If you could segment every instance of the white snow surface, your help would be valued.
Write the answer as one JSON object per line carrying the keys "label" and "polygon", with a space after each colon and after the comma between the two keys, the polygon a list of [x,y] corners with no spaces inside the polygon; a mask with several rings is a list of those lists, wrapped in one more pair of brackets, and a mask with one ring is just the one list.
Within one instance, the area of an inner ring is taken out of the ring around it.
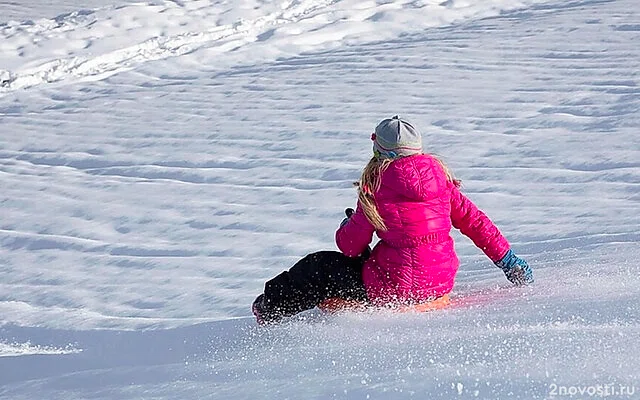
{"label": "white snow surface", "polygon": [[[0,3],[0,399],[455,399],[640,398],[640,246],[640,11],[637,0],[344,0],[60,1],[24,0]],[[346,207],[355,206],[354,182],[371,154],[370,132],[380,119],[401,113],[421,129],[426,150],[443,157],[461,180],[466,194],[496,222],[517,252],[532,265],[537,282],[528,288],[512,288],[501,273],[469,240],[455,233],[461,264],[450,309],[418,314],[371,312],[327,316],[313,310],[275,327],[257,328],[249,306],[268,280],[311,251],[336,248],[332,237]]]}

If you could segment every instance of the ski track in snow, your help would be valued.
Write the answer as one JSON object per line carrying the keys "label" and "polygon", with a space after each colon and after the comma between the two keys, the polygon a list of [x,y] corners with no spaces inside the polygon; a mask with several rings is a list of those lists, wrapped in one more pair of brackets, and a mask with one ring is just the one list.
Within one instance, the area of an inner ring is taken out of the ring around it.
{"label": "ski track in snow", "polygon": [[[640,238],[640,29],[634,0],[586,1],[569,2],[401,2],[330,1],[246,2],[246,8],[205,1],[118,5],[66,14],[52,20],[11,21],[0,24],[0,50],[7,83],[0,91],[0,357],[0,398],[22,399],[39,398],[316,398],[549,398],[549,385],[627,384],[640,389],[638,348],[640,283],[636,263]],[[455,235],[462,266],[454,293],[461,305],[446,312],[421,315],[344,315],[328,318],[311,311],[304,320],[261,331],[254,327],[247,308],[265,281],[310,251],[333,248],[333,234],[345,207],[355,205],[353,185],[370,153],[369,132],[380,118],[396,113],[406,115],[423,130],[426,148],[443,156],[463,181],[465,191],[491,217],[535,270],[537,285],[521,290],[508,290],[504,278],[468,240]],[[492,18],[465,20],[523,6],[531,6]],[[402,26],[420,20],[413,30]]]}
{"label": "ski track in snow", "polygon": [[[436,1],[400,1],[377,3],[366,0],[288,0],[284,1],[264,1],[228,4],[220,1],[175,2],[171,1],[114,6],[96,10],[84,10],[61,15],[54,19],[23,22],[11,21],[0,25],[0,37],[2,41],[3,63],[0,67],[0,94],[47,83],[101,79],[151,61],[184,55],[201,48],[209,49],[209,63],[218,66],[240,62],[233,57],[225,60],[224,53],[241,51],[250,59],[262,58],[266,59],[295,54],[305,50],[332,47],[364,37],[368,40],[393,38],[401,33],[409,33],[467,18],[494,15],[506,9],[544,1],[538,0],[503,0],[495,4],[469,6],[459,1],[440,2]],[[381,21],[387,29],[378,29]]]}

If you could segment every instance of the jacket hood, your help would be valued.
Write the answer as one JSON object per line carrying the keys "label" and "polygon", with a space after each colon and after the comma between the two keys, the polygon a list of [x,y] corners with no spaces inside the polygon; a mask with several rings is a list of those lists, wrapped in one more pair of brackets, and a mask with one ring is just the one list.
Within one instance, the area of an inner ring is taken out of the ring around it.
{"label": "jacket hood", "polygon": [[382,176],[381,186],[388,190],[392,191],[408,200],[417,201],[421,201],[429,197],[438,189],[436,181],[436,175],[440,176],[443,174],[436,174],[436,171],[441,168],[432,156],[424,154],[418,154],[398,159],[392,162]]}

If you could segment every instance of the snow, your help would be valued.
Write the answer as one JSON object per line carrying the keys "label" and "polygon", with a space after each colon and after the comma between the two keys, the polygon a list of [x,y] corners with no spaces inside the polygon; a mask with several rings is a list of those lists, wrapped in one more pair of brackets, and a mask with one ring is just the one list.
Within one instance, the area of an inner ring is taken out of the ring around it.
{"label": "snow", "polygon": [[[640,255],[640,88],[640,14],[635,0],[525,1],[500,0],[430,1],[260,1],[49,2],[30,0],[3,4],[0,16],[0,266],[0,399],[233,399],[578,398],[568,393],[606,388],[613,398],[637,398],[639,385],[640,283],[636,261]],[[461,265],[450,309],[422,314],[365,313],[324,316],[313,310],[281,326],[257,328],[248,307],[266,281],[309,252],[335,248],[332,237],[345,209],[357,200],[352,184],[371,153],[369,134],[379,120],[394,114],[404,115],[422,130],[426,149],[443,157],[463,182],[465,191],[498,225],[519,253],[534,267],[535,285],[512,289],[500,271],[464,237],[455,234]]]}

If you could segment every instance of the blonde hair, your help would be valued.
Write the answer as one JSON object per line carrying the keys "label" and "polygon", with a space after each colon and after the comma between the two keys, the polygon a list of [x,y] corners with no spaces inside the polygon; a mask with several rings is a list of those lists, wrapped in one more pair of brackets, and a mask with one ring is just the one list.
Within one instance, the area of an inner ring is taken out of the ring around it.
{"label": "blonde hair", "polygon": [[461,187],[461,181],[458,179],[456,179],[452,171],[444,161],[439,156],[432,154],[429,155],[436,160],[442,169],[448,181],[452,183],[457,187]]}
{"label": "blonde hair", "polygon": [[[377,230],[386,231],[387,228],[379,212],[375,203],[374,193],[380,189],[381,183],[381,177],[384,172],[394,160],[392,159],[380,158],[372,157],[364,168],[362,175],[359,181],[354,183],[358,190],[358,198],[367,219],[373,226]],[[452,172],[443,160],[436,156],[430,155],[438,162],[446,176],[447,180],[453,183],[456,187],[460,186],[461,182],[455,178]]]}

